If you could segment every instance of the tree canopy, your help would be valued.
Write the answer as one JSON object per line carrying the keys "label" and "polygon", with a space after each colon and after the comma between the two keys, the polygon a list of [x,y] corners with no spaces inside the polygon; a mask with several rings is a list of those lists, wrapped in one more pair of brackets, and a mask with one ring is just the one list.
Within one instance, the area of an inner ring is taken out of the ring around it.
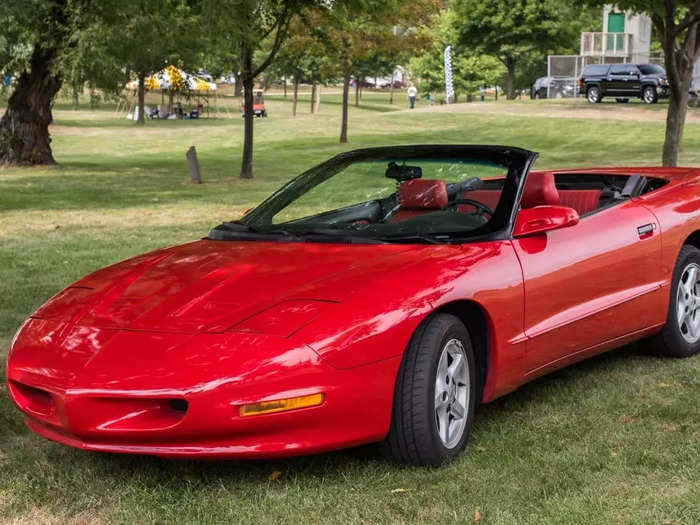
{"label": "tree canopy", "polygon": [[550,52],[569,47],[579,39],[581,14],[586,12],[572,2],[557,0],[492,0],[488,2],[481,0],[455,0],[454,7],[456,14],[455,22],[460,44],[479,53],[495,56],[502,62],[507,71],[507,92],[510,99],[515,97],[514,85],[517,65],[529,54],[539,53],[543,56]]}

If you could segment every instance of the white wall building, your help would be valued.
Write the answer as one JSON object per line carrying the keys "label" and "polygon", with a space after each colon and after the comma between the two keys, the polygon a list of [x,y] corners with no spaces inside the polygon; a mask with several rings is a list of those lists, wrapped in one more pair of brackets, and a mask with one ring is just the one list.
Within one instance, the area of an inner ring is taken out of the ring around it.
{"label": "white wall building", "polygon": [[581,34],[581,55],[584,59],[584,63],[607,62],[605,63],[624,62],[646,63],[651,61],[650,51],[652,27],[651,19],[647,15],[621,11],[612,5],[605,5],[603,12],[603,32],[585,32]]}

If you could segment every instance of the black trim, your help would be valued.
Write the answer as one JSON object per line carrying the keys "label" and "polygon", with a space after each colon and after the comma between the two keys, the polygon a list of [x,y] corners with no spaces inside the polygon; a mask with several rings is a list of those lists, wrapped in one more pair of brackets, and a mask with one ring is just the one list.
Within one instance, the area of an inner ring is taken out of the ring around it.
{"label": "black trim", "polygon": [[[297,198],[302,193],[332,177],[347,165],[359,161],[420,157],[429,158],[453,157],[489,161],[507,167],[508,173],[504,180],[502,196],[491,220],[482,227],[465,233],[464,237],[455,236],[445,240],[447,244],[509,239],[513,229],[524,181],[538,154],[522,148],[496,145],[456,145],[418,144],[357,149],[342,153],[306,171],[283,186],[238,222],[253,227],[260,221],[264,223]],[[356,242],[362,242],[362,237],[358,237]]]}

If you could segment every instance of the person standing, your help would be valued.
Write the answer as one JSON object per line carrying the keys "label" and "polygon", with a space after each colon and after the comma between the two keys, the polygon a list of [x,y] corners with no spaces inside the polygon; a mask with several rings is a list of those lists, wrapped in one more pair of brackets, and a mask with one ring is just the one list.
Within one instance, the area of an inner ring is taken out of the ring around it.
{"label": "person standing", "polygon": [[412,84],[411,83],[407,91],[408,96],[410,105],[410,109],[414,109],[416,99],[417,95],[417,91],[416,87]]}

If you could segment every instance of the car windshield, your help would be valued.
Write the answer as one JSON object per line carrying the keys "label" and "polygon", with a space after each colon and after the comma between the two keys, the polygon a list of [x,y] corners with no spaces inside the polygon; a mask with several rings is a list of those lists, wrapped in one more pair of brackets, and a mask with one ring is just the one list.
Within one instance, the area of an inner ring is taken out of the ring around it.
{"label": "car windshield", "polygon": [[663,67],[656,65],[639,65],[638,68],[644,75],[652,75],[657,74],[664,75],[665,71]]}
{"label": "car windshield", "polygon": [[210,238],[223,240],[232,239],[263,239],[274,237],[283,240],[358,242],[448,242],[453,239],[466,240],[506,229],[511,224],[515,199],[519,184],[536,155],[518,148],[465,146],[404,146],[359,150],[342,154],[300,175],[239,221],[226,222],[211,231]]}

